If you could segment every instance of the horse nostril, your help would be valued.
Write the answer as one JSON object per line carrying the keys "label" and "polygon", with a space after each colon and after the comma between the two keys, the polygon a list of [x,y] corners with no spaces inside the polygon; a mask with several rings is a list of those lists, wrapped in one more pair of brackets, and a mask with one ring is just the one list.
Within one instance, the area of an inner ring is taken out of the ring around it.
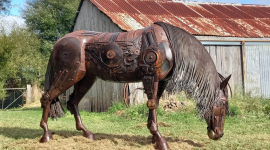
{"label": "horse nostril", "polygon": [[223,137],[224,133],[223,132],[220,136],[220,138]]}

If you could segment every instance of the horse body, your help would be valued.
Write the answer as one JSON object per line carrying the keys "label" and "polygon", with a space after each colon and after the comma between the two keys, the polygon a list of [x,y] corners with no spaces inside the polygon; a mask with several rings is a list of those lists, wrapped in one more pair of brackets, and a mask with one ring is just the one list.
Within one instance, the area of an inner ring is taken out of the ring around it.
{"label": "horse body", "polygon": [[[209,55],[201,44],[190,34],[180,29],[164,23],[157,23],[139,30],[119,33],[106,33],[90,31],[77,31],[66,35],[55,43],[50,59],[47,70],[45,82],[45,92],[41,99],[43,114],[40,126],[44,129],[44,133],[40,141],[45,142],[52,138],[51,134],[48,129],[47,122],[51,102],[67,89],[74,85],[74,91],[67,103],[68,110],[74,115],[76,122],[76,129],[84,131],[84,136],[94,140],[93,134],[82,124],[78,109],[78,103],[91,87],[94,83],[97,77],[107,81],[118,82],[135,82],[142,81],[148,98],[147,105],[149,109],[148,123],[147,126],[153,136],[151,141],[157,144],[157,149],[168,149],[169,147],[164,137],[161,136],[157,124],[156,109],[159,103],[159,99],[166,87],[169,92],[176,92],[184,90],[190,93],[196,100],[200,115],[205,118],[209,128],[208,131],[209,138],[216,139],[221,138],[223,134],[225,105],[227,98],[223,90],[227,83],[220,83],[219,78],[214,64]],[[216,116],[220,116],[221,119],[215,120]],[[215,113],[213,118],[213,111]]]}
{"label": "horse body", "polygon": [[[52,62],[56,72],[72,69],[78,72],[80,70],[91,76],[97,76],[103,80],[117,82],[137,82],[142,80],[142,76],[146,74],[151,75],[157,75],[159,80],[163,80],[172,68],[173,64],[172,52],[171,51],[168,40],[164,31],[159,25],[152,25],[150,27],[134,31],[118,33],[106,33],[86,31],[79,31],[68,34],[59,40],[55,45],[52,54]],[[65,68],[73,64],[77,66],[77,70],[74,68]],[[64,67],[63,64],[66,64]]]}

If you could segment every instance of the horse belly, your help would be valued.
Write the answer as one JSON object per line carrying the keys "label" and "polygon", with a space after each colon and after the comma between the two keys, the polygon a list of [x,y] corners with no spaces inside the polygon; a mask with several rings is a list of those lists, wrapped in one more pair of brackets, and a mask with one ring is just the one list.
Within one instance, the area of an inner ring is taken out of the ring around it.
{"label": "horse belly", "polygon": [[141,76],[140,78],[138,69],[135,70],[130,72],[124,71],[118,71],[108,70],[101,67],[100,65],[96,64],[96,62],[92,61],[87,61],[86,64],[86,70],[87,70],[86,74],[90,75],[88,76],[93,76],[93,75],[98,77],[103,80],[107,81],[116,82],[124,83],[129,82],[137,82],[141,81]]}

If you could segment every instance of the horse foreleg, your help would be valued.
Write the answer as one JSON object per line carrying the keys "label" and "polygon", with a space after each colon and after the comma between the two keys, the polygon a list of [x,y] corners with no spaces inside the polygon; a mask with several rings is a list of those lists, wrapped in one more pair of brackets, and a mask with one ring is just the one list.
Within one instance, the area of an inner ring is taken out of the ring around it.
{"label": "horse foreleg", "polygon": [[149,109],[149,116],[152,116],[148,118],[148,121],[147,126],[150,131],[150,132],[153,136],[152,138],[152,142],[153,144],[156,143],[156,147],[155,147],[156,149],[167,150],[169,149],[169,147],[166,140],[161,134],[158,129],[157,119],[156,110],[157,109]]}
{"label": "horse foreleg", "polygon": [[94,140],[94,136],[92,132],[91,132],[83,125],[78,108],[78,105],[80,101],[87,92],[91,87],[94,83],[96,79],[95,77],[85,77],[75,85],[73,94],[70,96],[70,100],[68,101],[67,106],[68,110],[73,114],[76,122],[76,128],[77,130],[81,130],[84,132],[83,136],[92,140]]}
{"label": "horse foreleg", "polygon": [[151,76],[145,76],[143,79],[144,88],[148,98],[147,105],[147,106],[149,109],[149,113],[147,126],[153,136],[152,139],[152,143],[156,143],[156,149],[166,150],[170,148],[169,147],[166,140],[165,139],[161,134],[158,129],[157,117],[156,113],[156,109],[158,106],[158,100],[160,97],[160,93],[162,94],[163,90],[162,92],[160,92],[159,83],[158,81],[155,81],[155,78]]}

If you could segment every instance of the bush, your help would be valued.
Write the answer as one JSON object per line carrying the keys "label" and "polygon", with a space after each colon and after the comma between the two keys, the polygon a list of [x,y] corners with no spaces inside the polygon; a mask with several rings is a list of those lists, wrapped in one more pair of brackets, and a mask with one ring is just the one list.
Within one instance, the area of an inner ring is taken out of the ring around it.
{"label": "bush", "polygon": [[270,113],[270,106],[269,105],[265,105],[264,108],[264,113],[269,115]]}
{"label": "bush", "polygon": [[[123,102],[116,102],[113,104],[114,105],[110,107],[108,112],[111,113],[115,113],[127,119],[131,119],[133,120],[139,118],[144,118],[148,117],[149,111],[149,110],[146,104],[144,104],[134,105],[127,108]],[[162,107],[158,107],[157,110],[157,115],[160,116],[164,115],[165,112]]]}
{"label": "bush", "polygon": [[124,110],[126,107],[124,102],[113,102],[113,105],[110,107],[108,112],[111,113],[116,113],[118,111]]}
{"label": "bush", "polygon": [[232,116],[237,115],[241,115],[239,114],[246,115],[244,114],[250,115],[248,114],[258,115],[262,114],[265,115],[269,115],[270,113],[270,101],[269,99],[265,99],[261,97],[251,97],[251,95],[249,94],[245,94],[244,96],[238,95],[234,95],[229,101],[229,109]]}
{"label": "bush", "polygon": [[230,105],[229,108],[229,116],[236,116],[241,114],[241,113],[238,107],[234,105]]}

